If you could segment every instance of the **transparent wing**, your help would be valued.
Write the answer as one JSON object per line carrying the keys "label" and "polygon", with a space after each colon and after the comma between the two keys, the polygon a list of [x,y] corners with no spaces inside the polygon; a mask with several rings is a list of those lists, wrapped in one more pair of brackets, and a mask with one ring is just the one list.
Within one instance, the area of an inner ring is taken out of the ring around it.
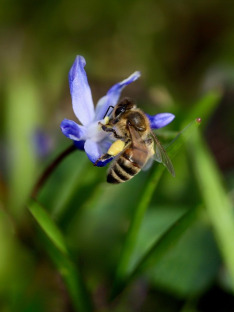
{"label": "transparent wing", "polygon": [[155,144],[155,153],[153,157],[156,161],[163,164],[168,170],[172,175],[173,176],[175,177],[175,173],[174,168],[170,159],[165,150],[153,132],[151,132],[151,134],[154,140]]}
{"label": "transparent wing", "polygon": [[147,161],[146,163],[142,169],[142,171],[146,171],[149,170],[152,165],[154,161],[154,158],[152,157],[150,157]]}

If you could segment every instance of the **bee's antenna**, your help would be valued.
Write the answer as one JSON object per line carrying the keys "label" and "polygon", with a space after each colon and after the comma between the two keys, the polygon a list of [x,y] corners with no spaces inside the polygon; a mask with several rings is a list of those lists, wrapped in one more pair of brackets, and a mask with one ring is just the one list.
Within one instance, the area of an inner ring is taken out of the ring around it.
{"label": "bee's antenna", "polygon": [[104,119],[108,113],[110,108],[114,109],[114,106],[110,105],[107,110],[103,118]]}

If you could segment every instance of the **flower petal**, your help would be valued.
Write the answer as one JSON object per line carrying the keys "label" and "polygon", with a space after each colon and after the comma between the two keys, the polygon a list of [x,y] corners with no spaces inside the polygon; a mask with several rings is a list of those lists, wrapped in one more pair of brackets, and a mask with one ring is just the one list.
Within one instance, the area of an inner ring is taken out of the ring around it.
{"label": "flower petal", "polygon": [[[126,79],[116,84],[110,88],[106,95],[99,100],[97,105],[96,107],[95,120],[99,120],[103,119],[106,113],[109,106],[115,106],[117,103],[119,99],[121,93],[124,87],[138,79],[140,77],[140,73],[141,72],[137,71],[130,76]],[[110,112],[108,113],[111,113],[111,109]]]}
{"label": "flower petal", "polygon": [[[104,140],[104,142],[102,143],[98,143],[89,139],[85,141],[84,148],[84,149],[89,159],[92,163],[95,163],[99,157],[103,155],[108,149],[111,144],[112,143],[106,143],[108,142]],[[99,161],[96,165],[100,167],[104,166],[114,158],[112,158],[102,162],[103,161]],[[105,148],[105,151],[102,149]]]}
{"label": "flower petal", "polygon": [[169,113],[161,113],[153,116],[146,114],[150,122],[150,125],[152,129],[158,129],[163,127],[167,125],[171,122],[172,122],[175,117],[173,114]]}
{"label": "flower petal", "polygon": [[71,120],[65,119],[61,122],[61,123],[60,127],[64,135],[70,139],[75,141],[79,141],[83,139],[85,136],[86,131],[84,127]]}
{"label": "flower petal", "polygon": [[69,81],[70,91],[72,99],[73,110],[76,116],[83,125],[88,125],[94,118],[94,107],[90,88],[88,82],[86,74],[84,68],[86,64],[85,59],[81,56],[77,56],[69,72]]}

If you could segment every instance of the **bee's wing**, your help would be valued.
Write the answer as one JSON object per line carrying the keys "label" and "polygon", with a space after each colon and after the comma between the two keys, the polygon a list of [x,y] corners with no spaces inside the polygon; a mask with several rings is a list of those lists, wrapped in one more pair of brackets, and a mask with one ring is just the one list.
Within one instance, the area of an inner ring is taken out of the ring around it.
{"label": "bee's wing", "polygon": [[143,142],[139,133],[135,128],[130,125],[127,126],[130,134],[131,139],[133,146],[143,145],[142,144]]}
{"label": "bee's wing", "polygon": [[170,159],[165,150],[153,132],[151,132],[151,134],[154,140],[155,144],[155,152],[154,156],[153,156],[156,161],[164,164],[170,173],[175,177],[175,173],[173,165]]}
{"label": "bee's wing", "polygon": [[152,157],[150,157],[147,161],[143,168],[142,167],[142,171],[147,171],[149,168],[150,170],[150,168],[152,165],[154,161],[154,158]]}
{"label": "bee's wing", "polygon": [[[142,139],[139,133],[135,128],[130,125],[128,125],[128,129],[130,134],[131,139],[132,149],[136,151],[138,150],[138,154],[140,150],[141,152],[141,158],[140,156],[138,160],[136,156],[135,162],[136,161],[139,164],[142,169],[142,170],[146,170],[150,167],[152,163],[151,158],[152,153],[149,150],[149,148]],[[144,163],[143,168],[142,165],[142,160]],[[143,157],[142,159],[142,155],[144,155]]]}

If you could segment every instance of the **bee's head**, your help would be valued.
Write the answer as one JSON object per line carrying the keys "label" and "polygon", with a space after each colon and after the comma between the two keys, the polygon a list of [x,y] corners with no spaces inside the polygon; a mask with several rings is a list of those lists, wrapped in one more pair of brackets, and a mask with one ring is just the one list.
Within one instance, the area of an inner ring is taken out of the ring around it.
{"label": "bee's head", "polygon": [[131,99],[127,98],[125,98],[119,102],[116,106],[113,112],[113,118],[117,118],[119,119],[125,112],[130,110],[136,107],[136,106]]}

